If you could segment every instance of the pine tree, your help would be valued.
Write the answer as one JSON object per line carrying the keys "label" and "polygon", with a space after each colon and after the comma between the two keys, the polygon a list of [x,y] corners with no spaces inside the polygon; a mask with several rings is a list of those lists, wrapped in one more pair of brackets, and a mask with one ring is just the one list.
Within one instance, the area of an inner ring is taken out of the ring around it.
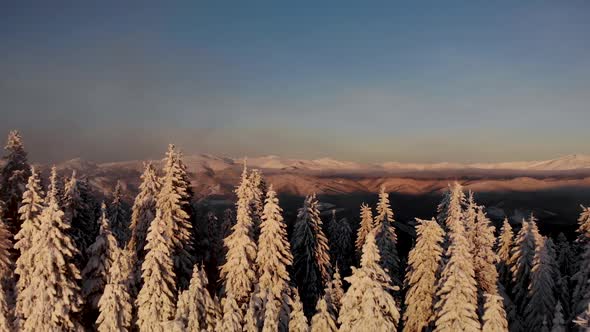
{"label": "pine tree", "polygon": [[[22,293],[24,289],[28,287],[30,281],[33,277],[32,272],[34,268],[33,263],[34,259],[31,255],[31,249],[33,245],[33,239],[38,236],[41,225],[39,218],[43,209],[44,202],[43,193],[40,183],[39,173],[32,167],[30,176],[27,183],[26,190],[23,194],[23,200],[19,209],[21,224],[21,228],[15,236],[15,243],[14,248],[18,250],[20,254],[16,262],[16,267],[15,271],[19,276],[16,287],[17,293]],[[15,311],[18,319],[22,320],[23,316],[22,297],[17,297],[17,301]]]}
{"label": "pine tree", "polygon": [[328,241],[322,229],[322,221],[319,215],[318,204],[315,194],[311,194],[305,199],[304,206],[299,210],[292,237],[292,244],[294,260],[294,273],[300,292],[306,316],[311,317],[315,305],[322,294],[323,290],[331,279],[332,267],[330,262]]}
{"label": "pine tree", "polygon": [[497,295],[498,274],[496,268],[496,263],[498,259],[496,252],[494,251],[495,239],[494,231],[495,229],[486,215],[482,207],[478,207],[476,221],[473,232],[474,234],[472,238],[473,244],[474,266],[475,276],[478,287],[478,293],[480,308],[483,308],[485,300],[484,294],[488,294]]}
{"label": "pine tree", "polygon": [[139,188],[139,192],[134,201],[132,210],[130,230],[131,228],[131,238],[129,242],[128,247],[135,251],[137,259],[134,273],[135,277],[134,284],[140,286],[141,282],[141,265],[144,261],[145,253],[146,236],[150,225],[155,216],[156,210],[156,199],[161,186],[155,170],[151,163],[146,163],[144,167],[144,171],[141,177],[142,181]]}
{"label": "pine tree", "polygon": [[507,288],[511,283],[511,272],[510,257],[514,239],[514,235],[510,224],[507,218],[505,218],[501,229],[500,234],[498,246],[497,253],[498,258],[497,269],[499,276],[499,281]]}
{"label": "pine tree", "polygon": [[417,237],[416,244],[409,254],[405,283],[407,290],[405,300],[406,307],[403,318],[405,323],[404,327],[404,331],[411,332],[419,332],[425,329],[433,322],[435,317],[434,306],[434,302],[436,291],[436,285],[440,273],[442,253],[442,244],[444,237],[444,232],[435,219],[429,220],[424,220],[416,219],[417,223],[416,229]]}
{"label": "pine tree", "polygon": [[260,225],[262,221],[262,216],[264,207],[264,203],[266,196],[266,184],[263,179],[262,174],[259,169],[255,169],[250,172],[249,179],[251,194],[250,209],[251,209],[253,225],[253,237],[256,242],[260,233]]}
{"label": "pine tree", "polygon": [[514,301],[517,306],[519,315],[523,316],[527,300],[528,288],[531,278],[531,274],[537,239],[535,219],[531,217],[531,221],[523,220],[522,226],[515,239],[510,261],[512,277],[512,288]]}
{"label": "pine tree", "polygon": [[21,136],[18,131],[14,130],[9,132],[7,143],[5,147],[6,154],[4,157],[5,162],[1,172],[0,183],[0,198],[4,203],[4,219],[12,234],[16,234],[20,226],[18,209],[22,201],[22,197],[27,181],[31,174],[31,170],[27,160],[27,154],[24,148]]}
{"label": "pine tree", "polygon": [[[477,331],[481,328],[477,313],[477,291],[473,261],[473,257],[469,250],[469,246],[465,237],[465,230],[461,219],[457,220],[446,220],[450,230],[449,239],[449,246],[446,252],[447,262],[443,269],[437,294],[438,300],[435,306],[436,316],[435,331]],[[456,215],[461,218],[461,214],[450,213],[450,217]]]}
{"label": "pine tree", "polygon": [[53,193],[53,196],[55,196],[59,208],[62,206],[63,196],[64,189],[60,178],[58,175],[56,167],[52,166],[50,173],[49,184],[47,190],[47,194],[45,198],[45,205],[49,205],[51,196],[50,193]]}
{"label": "pine tree", "polygon": [[[96,220],[89,220],[93,215],[89,212],[93,207],[88,205],[87,197],[83,197],[87,188],[84,188],[85,184],[78,178],[75,169],[70,177],[66,182],[62,199],[62,203],[64,212],[64,221],[71,225],[70,234],[81,254],[84,254],[88,246],[95,240],[89,238],[94,232],[94,224]],[[78,256],[78,263],[83,265],[83,259]]]}
{"label": "pine tree", "polygon": [[[240,185],[237,187],[236,192],[238,200],[236,204],[237,216],[237,221],[233,228],[233,232],[224,240],[224,244],[227,249],[226,262],[221,268],[221,277],[224,281],[224,292],[236,305],[239,308],[248,303],[256,281],[256,272],[254,268],[257,252],[257,247],[252,237],[252,231],[253,225],[250,207],[250,186],[246,167],[244,166]],[[233,310],[233,303],[225,304],[223,309],[228,308]],[[240,311],[240,321],[243,317],[243,313]],[[236,316],[232,314],[232,320]]]}
{"label": "pine tree", "polygon": [[476,223],[479,221],[477,220],[478,214],[478,207],[475,202],[473,192],[469,191],[467,198],[467,205],[464,212],[465,233],[469,246],[471,252],[475,255],[476,249],[477,251],[475,242],[478,234],[477,235]]}
{"label": "pine tree", "polygon": [[401,285],[400,278],[400,262],[397,250],[397,236],[393,225],[394,221],[394,217],[389,202],[388,194],[385,190],[385,186],[382,186],[379,195],[379,199],[376,210],[377,214],[375,218],[375,234],[377,245],[379,249],[381,259],[380,264],[389,274],[394,285]]}
{"label": "pine tree", "polygon": [[564,320],[563,309],[560,301],[557,301],[554,312],[553,317],[551,332],[565,332],[566,330],[566,325]]}
{"label": "pine tree", "polygon": [[110,221],[112,232],[116,239],[119,247],[122,248],[126,245],[128,238],[129,228],[129,224],[126,211],[123,200],[122,185],[120,181],[117,181],[113,195],[113,199],[110,205],[109,213],[108,217]]}
{"label": "pine tree", "polygon": [[375,233],[371,232],[367,236],[363,251],[360,268],[353,268],[353,275],[344,279],[349,282],[350,286],[343,299],[338,321],[341,325],[340,330],[344,332],[353,331],[396,331],[400,316],[398,308],[390,290],[398,287],[393,286],[389,275],[380,265],[380,257],[375,238]]}
{"label": "pine tree", "polygon": [[313,317],[311,321],[311,332],[334,332],[338,330],[336,323],[336,317],[334,312],[330,309],[325,295],[318,302],[316,309],[316,313]]}
{"label": "pine tree", "polygon": [[503,299],[500,295],[484,294],[485,301],[483,319],[482,332],[487,332],[508,331],[508,324],[505,311],[503,307]]}
{"label": "pine tree", "polygon": [[557,268],[554,259],[554,251],[552,239],[548,238],[536,242],[536,248],[531,271],[531,281],[528,290],[529,294],[528,298],[528,302],[524,312],[525,323],[528,329],[532,331],[542,327],[544,318],[551,320],[555,307],[556,301],[554,295],[555,288],[554,279]]}
{"label": "pine tree", "polygon": [[[458,182],[448,185],[448,189],[445,193],[442,200],[437,209],[438,214],[436,219],[442,224],[444,231],[448,234],[455,224],[462,222],[463,208],[465,204],[465,196],[462,187]],[[445,243],[444,248],[448,247],[448,243]]]}
{"label": "pine tree", "polygon": [[12,316],[12,309],[9,305],[9,292],[8,286],[12,286],[12,264],[9,251],[12,247],[11,236],[12,236],[7,226],[4,222],[4,205],[2,201],[0,201],[0,331],[5,332],[12,331],[12,323],[14,319]]}
{"label": "pine tree", "polygon": [[41,225],[40,230],[33,239],[30,251],[33,260],[32,278],[26,288],[18,295],[22,298],[23,320],[21,327],[21,331],[36,331],[42,326],[45,331],[77,331],[81,329],[78,318],[81,307],[83,303],[80,290],[77,284],[80,279],[80,274],[78,269],[73,263],[74,258],[79,254],[71,239],[68,235],[70,225],[64,222],[64,215],[58,206],[56,185],[53,180],[48,196],[48,204],[43,210],[39,218]]}
{"label": "pine tree", "polygon": [[357,258],[360,259],[362,252],[362,248],[364,244],[367,234],[373,230],[375,226],[373,217],[372,210],[367,204],[363,203],[362,202],[360,216],[361,220],[360,222],[360,226],[358,230],[355,245]]}
{"label": "pine tree", "polygon": [[176,319],[182,323],[183,328],[187,331],[214,331],[216,322],[219,318],[220,314],[216,305],[207,288],[208,282],[206,274],[202,267],[195,266],[192,278],[188,289],[184,291],[179,295],[176,315]]}
{"label": "pine tree", "polygon": [[352,263],[350,259],[352,255],[353,233],[352,229],[347,219],[343,218],[339,220],[336,217],[335,211],[333,211],[331,220],[329,224],[328,235],[329,233],[329,239],[330,255],[334,266],[340,267],[345,275],[349,275],[350,266]]}
{"label": "pine tree", "polygon": [[134,253],[127,249],[119,249],[114,242],[113,255],[113,261],[109,269],[108,282],[104,288],[104,292],[100,298],[98,305],[100,313],[96,323],[98,332],[130,331],[132,327],[132,302],[131,293],[129,287],[132,276],[133,264],[131,260]]}
{"label": "pine tree", "polygon": [[88,248],[88,254],[89,260],[82,272],[83,280],[83,296],[87,299],[87,303],[92,310],[97,309],[99,300],[103,293],[106,284],[110,269],[113,263],[116,254],[117,242],[110,228],[110,224],[107,216],[106,205],[103,203],[101,207],[101,217],[98,222],[100,226],[100,230],[95,242]]}
{"label": "pine tree", "polygon": [[217,323],[215,332],[242,332],[242,324],[243,318],[242,309],[238,305],[236,301],[230,293],[225,298],[223,302],[223,316],[220,322]]}
{"label": "pine tree", "polygon": [[290,309],[289,332],[309,332],[310,328],[308,324],[308,321],[304,313],[303,308],[297,289],[292,289],[293,296],[290,302]]}

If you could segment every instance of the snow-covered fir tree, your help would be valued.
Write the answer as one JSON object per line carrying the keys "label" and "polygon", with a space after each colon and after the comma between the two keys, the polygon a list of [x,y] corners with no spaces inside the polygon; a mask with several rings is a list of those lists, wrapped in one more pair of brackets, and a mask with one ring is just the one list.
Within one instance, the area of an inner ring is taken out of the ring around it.
{"label": "snow-covered fir tree", "polygon": [[6,152],[4,158],[4,165],[1,171],[0,184],[0,198],[4,203],[4,219],[6,223],[13,235],[18,232],[20,225],[19,215],[18,211],[20,206],[27,181],[31,174],[31,170],[27,160],[27,156],[21,136],[18,131],[14,130],[9,132],[7,142],[4,148]]}
{"label": "snow-covered fir tree", "polygon": [[[44,194],[40,184],[39,173],[32,167],[30,176],[27,183],[26,190],[23,194],[23,199],[19,211],[21,223],[21,228],[15,236],[15,241],[14,248],[19,251],[19,256],[16,262],[15,273],[19,275],[16,287],[17,293],[21,293],[29,284],[32,276],[34,257],[31,256],[31,248],[33,245],[33,239],[38,236],[41,225],[39,218],[43,209],[44,201]],[[22,297],[17,297],[15,312],[18,319],[22,320],[23,316]]]}
{"label": "snow-covered fir tree", "polygon": [[311,321],[311,332],[335,332],[339,330],[336,324],[336,320],[337,318],[334,311],[329,308],[328,301],[325,294],[318,302],[316,308],[316,312]]}
{"label": "snow-covered fir tree", "polygon": [[290,301],[290,309],[289,332],[309,332],[310,329],[307,318],[304,313],[302,304],[297,289],[292,289],[292,295]]}
{"label": "snow-covered fir tree", "polygon": [[[448,189],[445,193],[442,200],[437,209],[437,220],[442,226],[446,233],[449,233],[454,224],[462,222],[463,208],[465,204],[465,196],[463,192],[463,188],[457,181],[452,184],[449,184]],[[447,244],[445,243],[444,247],[446,248]]]}
{"label": "snow-covered fir tree", "polygon": [[505,286],[503,287],[509,287],[511,284],[511,275],[510,268],[511,270],[510,260],[511,252],[514,240],[514,235],[510,224],[507,217],[505,218],[500,231],[500,235],[498,241],[497,254],[498,258],[497,269],[499,277],[499,281]]}
{"label": "snow-covered fir tree", "polygon": [[255,169],[250,172],[249,177],[249,181],[251,193],[250,209],[251,209],[253,224],[253,236],[256,242],[260,233],[260,225],[262,221],[262,217],[266,195],[266,184],[263,178],[261,171],[257,169]]}
{"label": "snow-covered fir tree", "polygon": [[400,317],[399,309],[390,291],[397,286],[393,286],[389,275],[380,265],[380,256],[375,237],[375,231],[367,235],[362,255],[360,268],[354,268],[351,276],[344,279],[351,284],[343,298],[338,321],[341,325],[340,330],[344,332],[353,331],[396,331]]}
{"label": "snow-covered fir tree", "polygon": [[[446,220],[449,227],[449,246],[446,252],[446,256],[448,260],[442,271],[439,286],[437,293],[438,300],[435,306],[436,316],[435,327],[435,331],[479,331],[481,328],[477,313],[477,284],[473,264],[473,256],[469,251],[469,247],[465,234],[465,229],[461,220]],[[456,216],[461,219],[461,214],[450,213],[449,216]],[[455,200],[452,200],[453,204],[457,204]]]}
{"label": "snow-covered fir tree", "polygon": [[478,214],[478,207],[475,202],[473,192],[469,191],[467,198],[464,214],[465,236],[467,240],[470,247],[470,251],[474,254],[474,258],[477,250],[475,242],[477,236],[476,232],[477,232],[476,226]]}
{"label": "snow-covered fir tree", "polygon": [[45,205],[49,205],[51,196],[50,193],[53,192],[53,196],[55,196],[59,207],[63,206],[62,205],[64,188],[63,183],[60,178],[57,172],[57,168],[53,165],[50,170],[49,183],[47,189],[47,194],[45,198]]}
{"label": "snow-covered fir tree", "polygon": [[66,180],[62,201],[64,213],[64,222],[71,224],[70,234],[81,254],[84,254],[89,245],[95,240],[89,237],[94,235],[94,225],[97,220],[90,220],[94,215],[91,211],[94,207],[89,205],[87,194],[84,181],[78,178],[76,171],[74,170],[70,178]]}
{"label": "snow-covered fir tree", "polygon": [[141,183],[139,187],[139,192],[135,199],[132,207],[131,222],[130,226],[131,236],[128,247],[135,251],[136,261],[134,271],[135,279],[134,283],[140,286],[141,274],[141,268],[145,255],[145,249],[146,238],[150,224],[155,217],[156,207],[156,200],[160,187],[159,179],[153,166],[150,162],[144,165],[144,170],[141,176]]}
{"label": "snow-covered fir tree", "polygon": [[357,232],[357,236],[355,244],[356,254],[358,259],[360,259],[362,252],[362,248],[364,244],[367,234],[373,230],[375,226],[373,216],[372,210],[370,206],[362,202],[360,214],[360,224],[359,228]]}
{"label": "snow-covered fir tree", "polygon": [[32,278],[26,288],[20,294],[23,311],[23,322],[19,324],[22,331],[37,331],[42,326],[45,331],[77,331],[81,330],[79,315],[83,302],[78,284],[80,277],[80,272],[73,262],[78,252],[72,240],[68,235],[70,225],[64,221],[64,213],[59,209],[56,185],[52,180],[51,189],[48,193],[48,204],[43,210],[39,218],[41,226],[40,230],[33,239],[30,253],[33,260]]}
{"label": "snow-covered fir tree", "polygon": [[531,278],[531,272],[533,265],[537,241],[540,239],[534,217],[529,220],[523,220],[522,226],[515,239],[510,261],[512,280],[512,285],[513,299],[518,309],[519,315],[523,315],[526,307],[528,293],[528,289]]}
{"label": "snow-covered fir tree", "polygon": [[[234,302],[241,311],[242,306],[248,303],[255,284],[257,275],[255,269],[255,264],[257,253],[257,247],[252,235],[253,222],[251,214],[250,203],[251,197],[249,180],[246,166],[244,166],[240,183],[236,190],[236,194],[238,199],[236,204],[237,218],[236,224],[233,226],[232,233],[224,240],[224,244],[227,249],[226,260],[225,264],[221,268],[221,277],[224,282],[224,294]],[[224,310],[227,308],[233,310],[233,303],[225,303]],[[240,321],[243,317],[243,312],[240,312]],[[235,314],[229,315],[234,319]],[[224,318],[226,314],[224,311]]]}
{"label": "snow-covered fir tree", "polygon": [[498,274],[496,268],[496,264],[498,260],[494,247],[496,239],[494,234],[495,228],[487,217],[482,207],[478,207],[476,221],[474,227],[472,239],[473,243],[474,268],[476,281],[478,286],[478,293],[480,308],[483,308],[485,300],[484,294],[488,294],[497,295]]}
{"label": "snow-covered fir tree", "polygon": [[123,248],[126,244],[128,240],[129,235],[129,223],[126,208],[123,199],[122,184],[118,180],[113,193],[113,199],[110,205],[108,217],[109,219],[113,235],[114,235],[120,248]]}
{"label": "snow-covered fir tree", "polygon": [[555,309],[556,300],[554,295],[555,287],[555,277],[557,268],[555,261],[553,243],[550,238],[544,238],[536,242],[536,248],[531,271],[531,280],[528,289],[528,301],[524,312],[525,324],[528,330],[533,331],[541,328],[545,319],[551,322],[553,313]]}
{"label": "snow-covered fir tree", "polygon": [[223,300],[223,314],[222,318],[216,325],[215,332],[241,332],[243,324],[243,311],[238,305],[236,301],[230,293]]}
{"label": "snow-covered fir tree", "polygon": [[344,297],[344,293],[342,281],[340,273],[338,267],[336,267],[334,274],[332,278],[327,287],[327,294],[329,295],[329,299],[333,308],[336,313],[338,313],[342,303],[342,298]]}
{"label": "snow-covered fir tree", "polygon": [[13,311],[9,303],[10,298],[8,286],[13,286],[12,279],[13,275],[12,270],[12,264],[9,251],[12,247],[11,239],[12,235],[4,221],[4,202],[0,201],[0,331],[5,332],[10,332],[13,328]]}
{"label": "snow-covered fir tree", "polygon": [[353,231],[347,219],[345,218],[337,219],[334,209],[332,212],[332,218],[329,224],[328,233],[329,237],[330,255],[332,259],[333,265],[341,268],[344,275],[348,275],[352,263],[351,258],[353,255]]}
{"label": "snow-covered fir tree", "polygon": [[483,322],[482,327],[482,332],[489,332],[508,331],[508,322],[506,317],[506,313],[503,307],[503,299],[500,295],[486,294],[484,296],[485,301],[484,308],[484,313],[482,319]]}
{"label": "snow-covered fir tree", "polygon": [[590,303],[590,283],[587,281],[590,280],[590,242],[586,242],[584,245],[584,249],[579,258],[579,267],[577,272],[572,276],[571,280],[573,287],[571,312],[576,316],[581,315]]}
{"label": "snow-covered fir tree", "polygon": [[379,195],[379,200],[377,204],[375,220],[375,236],[381,259],[380,264],[389,274],[394,285],[401,285],[400,276],[400,261],[397,249],[397,236],[393,225],[394,221],[394,215],[389,203],[389,194],[385,191],[385,187],[382,185]]}
{"label": "snow-covered fir tree", "polygon": [[184,291],[179,295],[176,316],[176,320],[179,320],[185,331],[213,331],[218,320],[221,314],[214,300],[207,289],[208,282],[206,274],[203,267],[195,266],[192,278],[188,289]]}
{"label": "snow-covered fir tree", "polygon": [[318,300],[322,295],[324,289],[327,285],[331,278],[332,272],[332,266],[330,261],[328,241],[322,229],[322,221],[319,214],[318,202],[314,193],[306,197],[303,207],[298,211],[297,220],[295,224],[291,242],[294,259],[294,273],[303,304],[306,316],[311,317]]}
{"label": "snow-covered fir tree", "polygon": [[118,244],[110,228],[110,224],[107,215],[107,208],[103,201],[101,208],[101,216],[98,222],[100,226],[99,234],[94,243],[87,249],[88,262],[82,271],[83,281],[82,290],[88,306],[92,309],[97,309],[99,300],[103,293],[106,284],[110,269],[114,260]]}
{"label": "snow-covered fir tree", "polygon": [[417,238],[415,246],[409,253],[408,264],[405,281],[405,286],[407,290],[405,299],[404,326],[404,331],[411,332],[419,332],[424,330],[433,322],[435,317],[434,306],[434,301],[436,293],[436,287],[440,272],[441,266],[441,260],[443,252],[442,247],[444,236],[443,230],[435,220],[425,220],[417,219],[417,224],[416,228]]}
{"label": "snow-covered fir tree", "polygon": [[132,327],[132,310],[133,310],[131,293],[129,288],[132,276],[133,267],[132,258],[135,253],[128,249],[121,249],[115,246],[113,249],[113,261],[109,269],[108,280],[103,293],[98,303],[100,313],[96,322],[97,330],[100,332],[131,331]]}

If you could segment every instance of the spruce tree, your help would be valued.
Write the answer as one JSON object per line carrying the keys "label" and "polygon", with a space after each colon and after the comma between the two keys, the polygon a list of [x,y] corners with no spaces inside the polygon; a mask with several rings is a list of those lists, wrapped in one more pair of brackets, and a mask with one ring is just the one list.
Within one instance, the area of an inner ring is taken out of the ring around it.
{"label": "spruce tree", "polygon": [[243,318],[242,309],[238,305],[236,301],[230,293],[223,299],[223,316],[220,322],[217,322],[215,332],[242,332],[242,324]]}
{"label": "spruce tree", "polygon": [[316,308],[316,312],[311,321],[311,332],[334,332],[338,331],[336,323],[336,316],[334,312],[329,307],[329,305],[325,295],[318,302]]}
{"label": "spruce tree", "polygon": [[[88,237],[95,234],[94,229],[95,220],[91,220],[94,214],[89,211],[94,207],[89,205],[87,189],[84,182],[78,178],[75,169],[70,178],[66,180],[62,201],[64,213],[64,221],[71,225],[70,234],[81,254],[85,253],[87,248],[95,239]],[[78,260],[82,265],[84,260],[79,257]]]}
{"label": "spruce tree", "polygon": [[115,246],[113,249],[113,261],[109,269],[108,280],[103,293],[98,303],[100,313],[96,322],[98,332],[124,331],[130,331],[132,327],[132,299],[129,286],[132,278],[133,264],[131,260],[134,253],[127,249],[121,249]]}
{"label": "spruce tree", "polygon": [[31,170],[27,160],[27,156],[21,136],[18,131],[14,130],[9,132],[7,142],[4,148],[7,154],[3,158],[5,162],[1,172],[0,183],[0,198],[4,203],[4,220],[13,235],[17,233],[20,227],[19,213],[18,213],[27,181],[31,174]]}
{"label": "spruce tree", "polygon": [[318,202],[314,193],[305,199],[304,206],[299,210],[292,237],[292,244],[294,260],[294,274],[301,296],[305,312],[307,317],[311,317],[318,299],[322,296],[323,290],[331,279],[332,267],[330,262],[328,241],[322,229],[322,221],[319,214]]}
{"label": "spruce tree", "polygon": [[[256,277],[255,264],[257,252],[257,247],[252,237],[252,231],[253,225],[250,207],[250,186],[246,167],[244,167],[240,184],[235,191],[238,199],[236,204],[237,216],[237,221],[233,228],[233,232],[224,240],[224,244],[227,249],[226,260],[225,264],[221,268],[221,277],[224,282],[224,292],[236,305],[241,310],[242,306],[248,303],[256,281]],[[226,303],[223,310],[228,309],[234,310],[234,303]],[[243,312],[240,312],[240,321],[243,317]],[[236,318],[235,314],[231,314],[229,317]],[[226,314],[224,311],[224,321]]]}
{"label": "spruce tree", "polygon": [[42,326],[45,331],[77,331],[81,329],[79,321],[79,313],[83,303],[78,284],[80,277],[79,269],[73,264],[74,258],[79,254],[72,240],[68,235],[71,226],[64,221],[64,213],[59,209],[55,179],[51,184],[48,196],[48,204],[43,210],[39,218],[41,226],[40,230],[32,240],[32,245],[30,253],[34,260],[31,279],[27,287],[20,294],[23,311],[23,321],[20,325],[22,331],[36,331]]}
{"label": "spruce tree", "polygon": [[306,317],[303,310],[303,306],[300,299],[297,289],[292,289],[292,297],[290,303],[290,309],[289,332],[309,332],[310,328]]}
{"label": "spruce tree", "polygon": [[[462,186],[457,181],[452,184],[449,184],[448,189],[445,193],[442,200],[437,209],[437,221],[443,226],[443,230],[448,234],[449,232],[455,224],[462,222],[463,208],[465,204],[465,197]],[[444,249],[449,245],[445,242]]]}
{"label": "spruce tree", "polygon": [[12,309],[9,303],[9,291],[12,286],[12,279],[13,275],[12,270],[12,264],[9,251],[12,247],[11,234],[7,226],[4,222],[4,205],[2,201],[0,201],[0,331],[5,332],[12,331],[12,326],[14,318],[12,316]]}
{"label": "spruce tree", "polygon": [[[31,249],[33,245],[33,239],[38,236],[39,231],[41,227],[40,216],[43,209],[44,202],[43,193],[40,183],[39,173],[32,167],[30,176],[27,183],[26,190],[23,194],[23,199],[19,211],[21,223],[21,228],[15,236],[15,241],[14,248],[18,250],[20,255],[16,261],[15,273],[19,275],[16,287],[17,294],[22,293],[24,289],[28,287],[30,281],[33,277],[32,272],[34,268],[34,258],[31,254]],[[18,320],[22,320],[23,316],[22,297],[18,296],[15,311]]]}
{"label": "spruce tree", "polygon": [[482,332],[487,332],[508,331],[508,322],[506,317],[506,313],[503,307],[503,299],[500,295],[486,294],[484,296],[485,300],[484,309],[484,313],[482,319],[483,323],[482,328]]}
{"label": "spruce tree", "polygon": [[375,225],[373,217],[372,210],[367,204],[363,203],[362,202],[360,216],[361,221],[360,222],[360,226],[357,232],[357,236],[355,244],[356,254],[357,258],[360,259],[362,252],[362,248],[364,244],[367,234],[373,230]]}
{"label": "spruce tree", "polygon": [[553,242],[549,237],[536,242],[536,248],[531,271],[531,281],[528,290],[528,301],[524,313],[525,323],[528,329],[532,331],[541,328],[545,319],[551,321],[553,313],[555,309],[556,300],[554,295],[555,287],[555,277],[557,268],[555,264]]}
{"label": "spruce tree", "polygon": [[334,309],[335,313],[337,314],[342,304],[342,298],[344,297],[344,293],[341,276],[338,268],[336,268],[332,279],[329,283],[327,288],[327,292],[329,296],[330,303]]}
{"label": "spruce tree", "polygon": [[203,267],[195,266],[192,278],[188,289],[184,291],[179,295],[176,315],[176,319],[180,321],[183,327],[187,331],[214,331],[217,320],[221,318],[216,305],[207,288],[208,282],[206,274]]}
{"label": "spruce tree", "polygon": [[259,169],[255,169],[250,172],[249,176],[249,180],[251,195],[250,207],[252,215],[253,227],[253,237],[256,242],[260,233],[260,225],[262,221],[262,216],[264,207],[264,203],[266,196],[266,184],[263,179],[262,174]]}
{"label": "spruce tree", "polygon": [[590,278],[590,208],[584,208],[579,219],[578,237],[576,240],[576,244],[578,248],[578,266],[575,273],[571,276],[571,282],[573,290],[571,303],[572,303],[571,313],[575,316],[581,315],[587,308],[590,303],[590,285],[588,281]]}
{"label": "spruce tree", "polygon": [[419,332],[429,327],[435,318],[434,305],[437,281],[439,277],[441,266],[441,260],[443,252],[442,247],[444,236],[443,230],[435,220],[424,220],[416,219],[417,223],[416,229],[417,237],[416,244],[409,253],[408,264],[405,281],[405,286],[407,290],[405,299],[404,326],[404,331],[411,332]]}
{"label": "spruce tree", "polygon": [[134,284],[140,286],[141,276],[141,264],[144,262],[146,238],[150,224],[155,217],[156,209],[156,199],[161,186],[155,170],[151,163],[146,163],[141,178],[142,181],[139,187],[139,192],[134,201],[132,208],[131,223],[130,227],[131,231],[131,236],[128,247],[135,251],[135,255],[137,259],[134,270],[135,279]]}
{"label": "spruce tree", "polygon": [[507,218],[505,218],[502,227],[500,231],[500,236],[498,242],[497,256],[498,256],[497,270],[499,275],[499,281],[505,286],[503,287],[508,287],[511,283],[511,272],[510,257],[514,239],[514,235],[510,224]]}
{"label": "spruce tree", "polygon": [[533,262],[535,254],[536,243],[538,239],[536,232],[536,226],[535,221],[531,216],[531,221],[523,220],[522,226],[515,239],[510,261],[512,277],[512,286],[513,298],[518,310],[519,315],[523,315],[526,305],[529,285],[531,278],[531,271],[533,266]]}
{"label": "spruce tree", "polygon": [[475,202],[473,192],[469,191],[468,195],[463,219],[465,224],[465,235],[469,245],[470,250],[474,255],[477,249],[475,243],[477,235],[476,223],[478,222],[478,207]]}
{"label": "spruce tree", "polygon": [[360,268],[352,268],[352,275],[344,279],[351,284],[343,298],[338,321],[341,325],[340,330],[344,332],[353,331],[396,331],[400,316],[398,307],[390,291],[398,287],[393,286],[389,275],[380,265],[380,256],[375,237],[375,233],[371,232],[367,235],[362,255]]}
{"label": "spruce tree", "polygon": [[129,223],[126,209],[125,204],[123,201],[123,195],[121,182],[117,181],[113,195],[113,199],[110,205],[109,213],[108,217],[110,221],[112,232],[116,239],[119,247],[124,248],[128,240],[129,228]]}
{"label": "spruce tree", "polygon": [[485,301],[484,294],[488,294],[497,295],[498,274],[496,268],[496,263],[498,259],[497,255],[494,249],[496,239],[494,233],[495,228],[487,217],[482,207],[478,207],[477,210],[476,222],[474,226],[472,241],[473,241],[474,268],[476,281],[478,286],[478,296],[481,309]]}
{"label": "spruce tree", "polygon": [[98,309],[98,302],[104,291],[108,276],[115,257],[117,246],[117,242],[110,228],[110,224],[107,215],[106,206],[103,201],[101,208],[101,216],[98,222],[100,226],[99,234],[94,242],[88,249],[87,255],[89,259],[82,272],[83,282],[82,291],[87,303],[91,310]]}
{"label": "spruce tree", "polygon": [[400,262],[397,250],[397,236],[393,225],[394,221],[394,216],[389,203],[388,193],[385,191],[385,187],[383,185],[380,190],[375,219],[375,232],[376,242],[379,249],[381,259],[380,264],[389,274],[394,285],[401,285],[400,278]]}
{"label": "spruce tree", "polygon": [[340,267],[345,275],[349,275],[350,266],[352,262],[350,258],[353,254],[353,232],[351,226],[346,218],[341,218],[339,221],[336,217],[335,211],[333,211],[332,218],[329,224],[329,239],[330,255],[334,266]]}

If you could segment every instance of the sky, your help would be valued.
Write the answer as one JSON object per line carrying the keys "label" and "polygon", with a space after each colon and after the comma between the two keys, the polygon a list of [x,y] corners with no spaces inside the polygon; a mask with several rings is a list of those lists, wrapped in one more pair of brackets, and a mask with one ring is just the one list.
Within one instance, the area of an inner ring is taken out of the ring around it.
{"label": "sky", "polygon": [[0,1],[0,136],[15,128],[21,131],[32,161],[53,162],[78,157],[94,161],[114,161],[162,157],[168,143],[176,143],[186,154],[207,153],[237,157],[267,155],[309,159],[326,157],[363,162],[393,161],[412,162],[481,162],[548,159],[574,153],[590,153],[590,1],[257,1],[24,1]]}

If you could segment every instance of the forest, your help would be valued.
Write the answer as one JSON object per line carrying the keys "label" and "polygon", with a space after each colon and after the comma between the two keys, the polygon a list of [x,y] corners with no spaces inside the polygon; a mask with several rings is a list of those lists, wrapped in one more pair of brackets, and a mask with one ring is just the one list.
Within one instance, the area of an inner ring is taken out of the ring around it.
{"label": "forest", "polygon": [[338,217],[335,210],[329,218],[320,215],[320,199],[311,191],[300,205],[293,223],[287,223],[278,194],[259,169],[249,169],[245,161],[240,181],[235,186],[235,206],[223,211],[204,211],[195,201],[189,173],[181,152],[173,145],[168,146],[161,169],[146,161],[138,193],[130,203],[123,198],[120,182],[106,198],[96,193],[83,173],[60,174],[54,166],[48,179],[29,163],[22,136],[15,130],[8,135],[0,178],[0,331],[298,331],[409,331],[590,331],[590,208],[581,207],[577,234],[567,237],[562,233],[541,234],[534,214],[518,222],[490,220],[484,206],[477,204],[477,194],[463,189],[459,181],[450,181],[431,220],[415,219],[415,235],[408,250],[400,250],[395,214],[390,205],[388,188],[381,186],[376,206],[363,204],[358,208],[358,223]]}

